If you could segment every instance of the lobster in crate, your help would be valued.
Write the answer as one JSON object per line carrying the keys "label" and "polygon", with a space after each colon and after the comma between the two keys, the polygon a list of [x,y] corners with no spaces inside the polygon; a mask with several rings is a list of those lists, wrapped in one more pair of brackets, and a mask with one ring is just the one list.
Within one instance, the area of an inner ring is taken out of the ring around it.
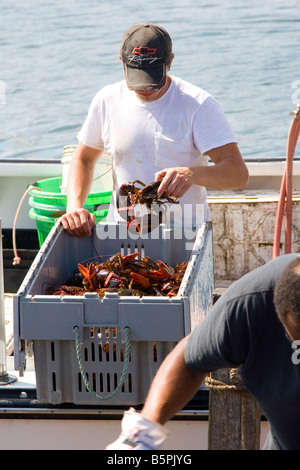
{"label": "lobster in crate", "polygon": [[117,253],[103,262],[90,262],[85,265],[78,263],[78,269],[66,283],[54,291],[52,295],[83,295],[85,291],[92,292],[97,292],[101,299],[107,291],[116,292],[120,295],[135,295],[141,297],[145,295],[156,296],[176,296],[187,266],[186,262],[178,263],[175,268],[160,260],[155,262],[148,257],[138,258],[139,252],[134,253],[122,256],[121,253]]}

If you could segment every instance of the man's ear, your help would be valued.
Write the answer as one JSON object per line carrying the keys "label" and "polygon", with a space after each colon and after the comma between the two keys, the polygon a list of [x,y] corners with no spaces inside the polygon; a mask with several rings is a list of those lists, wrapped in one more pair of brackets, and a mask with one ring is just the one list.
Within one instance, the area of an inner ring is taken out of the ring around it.
{"label": "man's ear", "polygon": [[121,61],[123,65],[123,69],[125,70],[125,66],[123,61],[122,60],[121,56],[120,55],[119,58]]}
{"label": "man's ear", "polygon": [[169,71],[171,67],[171,64],[174,58],[174,54],[173,52],[167,64],[167,70]]}

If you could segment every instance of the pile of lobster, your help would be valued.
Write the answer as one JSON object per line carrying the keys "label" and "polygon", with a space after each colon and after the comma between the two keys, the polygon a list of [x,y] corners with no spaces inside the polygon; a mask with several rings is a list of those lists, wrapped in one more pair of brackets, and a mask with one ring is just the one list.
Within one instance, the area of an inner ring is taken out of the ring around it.
{"label": "pile of lobster", "polygon": [[[54,295],[82,295],[86,292],[97,292],[101,299],[107,291],[116,292],[120,295],[149,296],[176,296],[188,263],[178,263],[174,268],[160,260],[154,262],[148,257],[137,259],[141,253],[137,252],[123,256],[119,252],[102,262],[90,262],[85,265],[78,263],[78,269],[66,283],[57,289],[51,289],[50,293]],[[135,216],[129,212],[133,205],[144,204],[150,209],[152,204],[161,205],[167,202],[178,204],[177,198],[164,195],[158,198],[157,191],[162,179],[147,185],[138,180],[122,185],[118,193],[117,202],[117,208],[121,215],[123,213],[129,224],[135,221]],[[152,229],[152,220],[150,216],[147,227],[148,232]],[[136,222],[136,230],[141,231],[140,222]],[[161,223],[161,212],[159,215],[159,223]],[[136,183],[142,186],[137,188]]]}
{"label": "pile of lobster", "polygon": [[141,253],[137,252],[132,254],[124,255],[117,253],[103,262],[90,262],[85,265],[78,263],[78,272],[74,273],[70,279],[65,284],[54,290],[53,295],[82,295],[86,292],[97,292],[101,299],[107,291],[112,292],[116,292],[120,295],[149,296],[176,296],[185,272],[187,265],[185,262],[179,263],[174,268],[160,260],[154,262],[148,257],[137,259]]}

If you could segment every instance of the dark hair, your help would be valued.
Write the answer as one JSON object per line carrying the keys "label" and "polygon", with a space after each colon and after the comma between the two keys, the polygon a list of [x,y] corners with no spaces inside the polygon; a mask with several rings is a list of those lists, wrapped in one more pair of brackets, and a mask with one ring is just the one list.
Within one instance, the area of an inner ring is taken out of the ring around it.
{"label": "dark hair", "polygon": [[284,323],[286,318],[287,313],[292,314],[295,319],[300,322],[300,256],[291,262],[283,271],[276,285],[274,292],[274,305],[280,320]]}
{"label": "dark hair", "polygon": [[167,70],[170,70],[172,61],[173,59],[172,55],[171,55],[166,63],[166,66]]}

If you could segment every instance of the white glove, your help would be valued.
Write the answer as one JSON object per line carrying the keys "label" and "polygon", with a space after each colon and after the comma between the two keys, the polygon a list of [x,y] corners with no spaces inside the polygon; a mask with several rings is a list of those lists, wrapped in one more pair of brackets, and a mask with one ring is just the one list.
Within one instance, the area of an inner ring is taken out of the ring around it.
{"label": "white glove", "polygon": [[132,408],[124,413],[121,425],[121,433],[118,439],[106,447],[106,450],[158,450],[168,435],[168,430],[161,425],[154,422],[142,416]]}

